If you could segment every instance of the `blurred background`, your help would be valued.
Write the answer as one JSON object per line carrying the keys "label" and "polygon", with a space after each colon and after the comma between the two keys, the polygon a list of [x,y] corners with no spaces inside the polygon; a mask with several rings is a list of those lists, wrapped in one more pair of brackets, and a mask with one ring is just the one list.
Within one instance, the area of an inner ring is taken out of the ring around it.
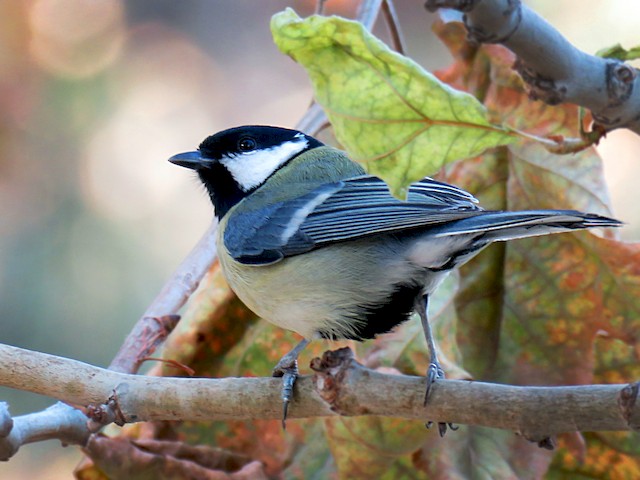
{"label": "blurred background", "polygon": [[[208,225],[213,212],[202,189],[190,173],[165,161],[173,153],[194,149],[205,136],[231,126],[255,123],[294,126],[308,107],[312,92],[303,70],[274,47],[268,26],[271,15],[291,5],[302,17],[314,12],[314,1],[192,0],[1,0],[0,15],[0,342],[59,355],[103,366],[108,364],[128,331]],[[618,42],[628,47],[640,44],[637,26],[640,4],[623,0],[584,0],[579,7],[571,0],[540,0],[527,2],[583,50],[591,53]],[[622,233],[627,240],[638,239],[640,190],[633,183],[640,175],[640,138],[622,131],[610,134],[598,147],[603,157],[616,216],[629,223]],[[80,456],[78,448],[62,449],[57,441],[24,447],[9,463],[0,464],[0,478],[67,479]],[[446,66],[451,58],[431,32],[432,16],[423,10],[421,0],[395,0],[409,55],[430,71]],[[0,388],[0,400],[8,401],[14,416],[49,406],[49,399]],[[357,0],[328,0],[326,11],[353,18]],[[377,26],[376,34],[387,39],[385,27]]]}

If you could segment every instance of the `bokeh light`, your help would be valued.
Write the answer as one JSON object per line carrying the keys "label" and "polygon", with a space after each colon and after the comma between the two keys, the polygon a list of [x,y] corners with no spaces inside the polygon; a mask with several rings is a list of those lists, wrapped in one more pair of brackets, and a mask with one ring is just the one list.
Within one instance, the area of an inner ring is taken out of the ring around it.
{"label": "bokeh light", "polygon": [[40,67],[52,74],[67,77],[80,78],[96,74],[108,66],[115,60],[122,49],[125,40],[124,19],[124,8],[121,0],[37,0],[32,4],[29,14],[29,20],[32,36],[30,46],[31,55]]}
{"label": "bokeh light", "polygon": [[133,33],[134,47],[121,58],[117,73],[111,81],[112,97],[119,99],[116,109],[89,138],[83,162],[81,185],[89,204],[111,218],[138,220],[153,211],[161,209],[176,198],[178,190],[184,179],[167,160],[170,156],[209,131],[209,126],[222,123],[218,117],[220,110],[212,107],[224,105],[224,79],[217,73],[213,60],[182,36],[157,24],[147,25]]}

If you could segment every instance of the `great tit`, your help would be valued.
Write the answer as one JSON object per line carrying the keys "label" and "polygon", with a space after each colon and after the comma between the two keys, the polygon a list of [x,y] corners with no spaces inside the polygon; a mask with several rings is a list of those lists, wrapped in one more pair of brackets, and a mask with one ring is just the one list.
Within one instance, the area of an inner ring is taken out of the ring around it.
{"label": "great tit", "polygon": [[273,376],[283,376],[283,423],[298,372],[296,358],[309,341],[316,338],[365,340],[389,331],[409,318],[413,310],[419,314],[430,351],[425,404],[432,383],[445,375],[439,363],[427,316],[428,297],[451,270],[463,264],[492,242],[594,227],[615,227],[622,223],[612,218],[570,210],[486,211],[479,207],[475,198],[464,190],[426,177],[410,186],[405,202],[395,198],[381,179],[370,175],[344,152],[323,144],[316,139],[299,131],[269,126],[242,126],[222,131],[205,139],[196,151],[178,154],[169,159],[172,163],[195,170],[207,190],[219,221],[217,247],[222,269],[231,288],[255,314],[280,327],[297,332],[304,339],[275,366]]}

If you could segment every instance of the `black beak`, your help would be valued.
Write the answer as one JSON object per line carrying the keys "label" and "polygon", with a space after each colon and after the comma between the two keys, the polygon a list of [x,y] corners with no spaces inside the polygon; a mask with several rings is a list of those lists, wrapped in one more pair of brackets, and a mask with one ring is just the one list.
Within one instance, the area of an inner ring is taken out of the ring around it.
{"label": "black beak", "polygon": [[200,168],[208,166],[208,165],[213,162],[209,159],[203,157],[199,151],[193,151],[189,152],[186,152],[175,155],[169,158],[169,162],[184,167],[196,170]]}

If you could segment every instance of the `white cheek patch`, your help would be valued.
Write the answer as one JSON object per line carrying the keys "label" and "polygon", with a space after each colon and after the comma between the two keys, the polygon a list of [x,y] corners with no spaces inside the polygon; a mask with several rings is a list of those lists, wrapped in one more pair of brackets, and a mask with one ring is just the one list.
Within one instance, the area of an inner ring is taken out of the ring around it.
{"label": "white cheek patch", "polygon": [[236,155],[232,157],[224,157],[219,161],[229,172],[242,190],[248,191],[264,183],[277,169],[306,148],[308,144],[307,140],[303,137],[296,137],[296,139],[268,149],[257,150]]}

